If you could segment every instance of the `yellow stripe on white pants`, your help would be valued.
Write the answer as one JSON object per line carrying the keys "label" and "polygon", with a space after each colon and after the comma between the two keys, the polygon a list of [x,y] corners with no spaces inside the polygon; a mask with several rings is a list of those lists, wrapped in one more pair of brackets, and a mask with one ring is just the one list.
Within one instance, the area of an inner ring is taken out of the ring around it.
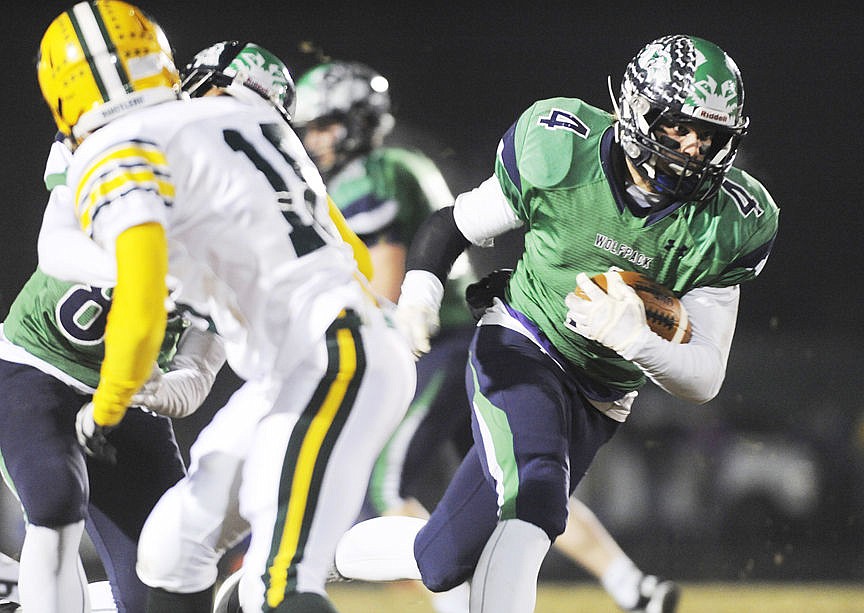
{"label": "yellow stripe on white pants", "polygon": [[278,551],[274,558],[273,565],[269,568],[270,582],[266,597],[269,607],[276,607],[283,600],[287,582],[287,569],[296,552],[304,519],[304,514],[316,461],[325,437],[339,410],[345,397],[348,387],[356,373],[357,361],[356,349],[351,330],[343,328],[336,331],[339,353],[339,372],[329,389],[320,409],[313,419],[301,447],[295,469],[285,522],[281,537]]}

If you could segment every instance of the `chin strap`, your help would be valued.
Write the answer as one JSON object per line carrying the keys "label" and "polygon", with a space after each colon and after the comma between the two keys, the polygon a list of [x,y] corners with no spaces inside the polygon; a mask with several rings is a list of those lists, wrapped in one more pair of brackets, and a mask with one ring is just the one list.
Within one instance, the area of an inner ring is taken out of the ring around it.
{"label": "chin strap", "polygon": [[610,96],[611,101],[615,117],[620,119],[620,109],[612,87],[611,75],[607,75],[607,89]]}

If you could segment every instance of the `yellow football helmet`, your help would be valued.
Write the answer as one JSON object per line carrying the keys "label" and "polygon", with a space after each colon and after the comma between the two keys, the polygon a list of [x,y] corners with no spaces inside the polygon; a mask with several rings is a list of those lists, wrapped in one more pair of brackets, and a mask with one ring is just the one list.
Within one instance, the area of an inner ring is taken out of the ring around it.
{"label": "yellow football helmet", "polygon": [[160,27],[135,6],[119,0],[95,0],[91,2],[80,2],[59,16],[49,25],[41,41],[37,69],[38,79],[43,96],[51,110],[59,130],[76,142],[97,128],[127,111],[178,97],[180,79],[168,41]]}

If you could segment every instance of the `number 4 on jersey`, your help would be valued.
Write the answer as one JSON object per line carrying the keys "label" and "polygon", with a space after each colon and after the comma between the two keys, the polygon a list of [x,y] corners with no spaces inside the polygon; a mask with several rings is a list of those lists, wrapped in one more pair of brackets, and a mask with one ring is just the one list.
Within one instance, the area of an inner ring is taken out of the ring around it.
{"label": "number 4 on jersey", "polygon": [[566,111],[556,109],[552,109],[549,116],[540,118],[538,123],[544,126],[548,129],[565,129],[573,132],[582,138],[587,138],[590,132],[590,128],[575,115]]}

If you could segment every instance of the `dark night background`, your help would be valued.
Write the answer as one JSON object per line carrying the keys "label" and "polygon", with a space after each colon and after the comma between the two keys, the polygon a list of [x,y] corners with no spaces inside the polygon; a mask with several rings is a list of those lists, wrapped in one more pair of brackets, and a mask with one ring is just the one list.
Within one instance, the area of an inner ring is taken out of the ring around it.
{"label": "dark night background", "polygon": [[[455,194],[474,186],[490,175],[497,141],[519,113],[536,99],[558,95],[575,96],[608,110],[607,74],[617,92],[624,66],[644,43],[667,33],[688,33],[715,41],[735,59],[743,75],[751,127],[737,162],[763,181],[781,208],[780,234],[770,261],[759,279],[743,286],[739,323],[724,390],[706,407],[683,406],[649,387],[629,423],[601,454],[580,491],[636,561],[650,570],[684,578],[731,579],[864,579],[864,394],[860,346],[864,338],[860,256],[864,223],[859,185],[862,168],[862,12],[859,4],[823,2],[804,8],[781,8],[778,3],[609,2],[594,8],[588,3],[436,3],[354,2],[215,2],[143,0],[139,4],[165,28],[181,65],[200,49],[223,39],[253,40],[283,57],[298,77],[316,58],[298,49],[305,40],[334,58],[365,61],[390,79],[397,123],[394,142],[417,144],[440,164]],[[6,3],[0,17],[3,70],[3,214],[0,218],[0,317],[36,264],[35,241],[46,195],[40,180],[54,129],[50,114],[40,96],[34,70],[35,54],[44,27],[71,2]],[[182,443],[207,415],[207,410],[178,426]],[[227,376],[207,403],[217,407],[234,382]],[[579,573],[552,556],[548,575]]]}

